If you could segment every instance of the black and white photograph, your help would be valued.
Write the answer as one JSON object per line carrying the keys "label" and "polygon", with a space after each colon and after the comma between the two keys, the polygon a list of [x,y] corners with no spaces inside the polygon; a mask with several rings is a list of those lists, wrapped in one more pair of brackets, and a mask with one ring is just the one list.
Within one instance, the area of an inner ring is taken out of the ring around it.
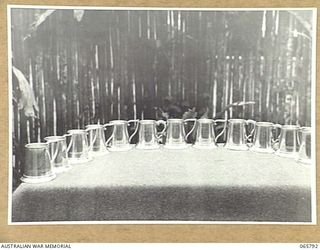
{"label": "black and white photograph", "polygon": [[316,221],[315,81],[316,43],[316,8],[241,8],[237,9],[201,8],[73,7],[67,6],[8,5],[9,139],[9,224],[243,224],[291,224],[314,225]]}

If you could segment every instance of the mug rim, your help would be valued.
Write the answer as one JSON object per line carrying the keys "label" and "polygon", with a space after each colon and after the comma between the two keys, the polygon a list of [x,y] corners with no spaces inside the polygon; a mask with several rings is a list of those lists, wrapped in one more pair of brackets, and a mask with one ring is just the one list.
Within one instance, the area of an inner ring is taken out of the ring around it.
{"label": "mug rim", "polygon": [[101,128],[104,126],[101,124],[90,124],[85,126],[87,127],[85,128]]}
{"label": "mug rim", "polygon": [[286,124],[288,125],[282,125],[281,129],[284,129],[282,128],[287,129],[292,129],[290,130],[298,129],[301,127],[297,125],[292,125]]}
{"label": "mug rim", "polygon": [[29,143],[25,145],[25,148],[34,149],[46,148],[48,145],[47,143],[41,142],[37,142],[35,143]]}
{"label": "mug rim", "polygon": [[272,126],[275,124],[271,122],[260,121],[255,123],[257,124],[255,125],[266,126],[270,126],[268,125]]}
{"label": "mug rim", "polygon": [[63,136],[48,136],[44,138],[44,140],[49,141],[50,140],[57,141],[61,141],[65,139],[65,137]]}
{"label": "mug rim", "polygon": [[228,122],[236,121],[241,122],[239,121],[244,122],[246,121],[246,119],[234,118],[233,118],[231,119],[229,119]]}
{"label": "mug rim", "polygon": [[300,130],[302,132],[311,132],[311,127],[310,127],[304,126],[306,127],[300,127],[299,131]]}
{"label": "mug rim", "polygon": [[140,120],[139,123],[152,123],[156,122],[156,120],[150,119],[143,119],[145,120]]}
{"label": "mug rim", "polygon": [[201,118],[196,120],[204,123],[209,123],[214,122],[214,119],[208,118]]}
{"label": "mug rim", "polygon": [[73,129],[66,131],[70,134],[79,134],[86,133],[86,131],[82,129]]}

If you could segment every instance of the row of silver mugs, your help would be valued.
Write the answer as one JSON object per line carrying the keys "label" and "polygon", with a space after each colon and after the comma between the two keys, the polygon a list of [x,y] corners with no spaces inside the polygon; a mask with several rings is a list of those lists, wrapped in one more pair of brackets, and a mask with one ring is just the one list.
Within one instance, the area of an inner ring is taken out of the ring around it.
{"label": "row of silver mugs", "polygon": [[[299,162],[309,164],[311,163],[311,127],[300,127],[296,125],[286,125],[274,124],[270,122],[257,122],[252,120],[232,119],[228,121],[228,128],[227,141],[225,145],[226,148],[236,150],[249,150],[261,153],[274,153],[279,156],[291,158],[295,158]],[[247,134],[246,124],[252,124],[252,130]],[[275,131],[279,129],[278,136],[274,135],[278,133]]]}
{"label": "row of silver mugs", "polygon": [[[235,119],[224,120],[202,119],[168,119],[167,121],[143,120],[135,121],[136,125],[134,133],[129,138],[126,126],[126,121],[113,121],[103,126],[114,126],[112,136],[106,141],[110,146],[110,151],[121,151],[130,149],[136,145],[130,144],[131,138],[139,131],[139,138],[136,149],[155,149],[159,148],[159,142],[161,138],[165,137],[164,148],[171,149],[182,149],[191,145],[187,143],[188,138],[195,129],[195,142],[192,147],[202,149],[209,149],[217,147],[217,139],[227,131],[225,147],[232,150],[250,150],[263,153],[275,153],[280,156],[294,158],[303,163],[311,163],[311,127],[301,127],[294,125],[286,125],[274,124],[270,122],[257,122],[253,120]],[[216,125],[220,123],[225,123],[224,128],[217,136],[215,135]],[[189,122],[194,123],[190,131],[186,135],[185,130],[185,124]],[[104,135],[102,128],[94,133],[101,135],[102,141],[99,145],[103,145]],[[157,131],[157,125],[163,125],[163,129],[159,134]],[[106,144],[102,149],[106,151]],[[278,129],[278,136],[275,135]]]}
{"label": "row of silver mugs", "polygon": [[[191,146],[201,149],[211,149],[217,147],[217,139],[227,131],[227,136],[225,147],[232,150],[249,150],[266,153],[272,153],[275,151],[277,155],[288,157],[296,157],[300,162],[307,163],[311,162],[311,129],[305,127],[301,128],[293,125],[282,125],[265,122],[257,122],[252,120],[236,119],[223,120],[203,119],[168,119],[167,121],[143,120],[115,120],[103,125],[99,124],[88,125],[85,130],[79,129],[68,130],[67,134],[60,136],[50,136],[45,138],[46,143],[32,143],[26,145],[25,171],[22,180],[26,182],[38,182],[47,181],[55,178],[55,173],[64,171],[69,169],[71,164],[89,162],[93,157],[106,154],[110,151],[123,151],[132,149],[135,145],[137,149],[156,149],[160,147],[160,141],[165,137],[164,148],[171,149],[182,149],[191,145],[187,143],[188,138],[195,129],[196,136],[195,143]],[[216,137],[215,132],[217,123],[225,123],[224,128]],[[130,144],[132,138],[139,130],[139,139],[137,145]],[[106,140],[104,131],[109,127],[113,128],[111,136]],[[134,132],[129,138],[128,128],[132,122],[135,124]],[[185,128],[185,124],[189,122],[193,122],[192,128],[186,135]],[[273,131],[280,128],[279,136],[274,140]],[[158,126],[163,126],[162,131],[158,133]],[[247,133],[249,125],[252,129]],[[299,140],[299,132],[302,136]],[[70,142],[67,144],[67,137]]]}

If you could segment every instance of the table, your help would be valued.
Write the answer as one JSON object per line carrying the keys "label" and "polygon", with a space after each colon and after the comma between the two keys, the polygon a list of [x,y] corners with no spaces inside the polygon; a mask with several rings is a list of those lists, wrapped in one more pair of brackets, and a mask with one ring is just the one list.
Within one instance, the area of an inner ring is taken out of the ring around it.
{"label": "table", "polygon": [[172,221],[240,221],[275,222],[311,222],[311,166],[299,164],[292,159],[282,158],[272,154],[264,154],[247,151],[234,151],[221,148],[210,150],[202,150],[189,148],[182,150],[171,150],[165,149],[148,151],[135,149],[125,152],[112,152],[102,157],[96,158],[90,163],[75,165],[67,172],[59,174],[56,179],[50,182],[38,184],[22,184],[14,191],[12,199],[12,222],[63,221],[121,221],[125,220]]}

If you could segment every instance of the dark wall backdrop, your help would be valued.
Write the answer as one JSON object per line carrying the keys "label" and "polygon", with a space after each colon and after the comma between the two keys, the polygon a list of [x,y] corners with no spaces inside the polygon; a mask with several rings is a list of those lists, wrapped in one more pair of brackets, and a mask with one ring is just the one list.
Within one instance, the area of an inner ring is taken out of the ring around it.
{"label": "dark wall backdrop", "polygon": [[[12,34],[12,64],[17,70],[13,75],[13,134],[15,169],[15,176],[21,176],[20,164],[23,157],[23,148],[26,143],[39,141],[48,135],[62,135],[70,128],[83,128],[86,124],[105,123],[113,119],[152,118],[161,118],[168,111],[170,116],[180,117],[189,108],[195,108],[198,117],[204,116],[211,117],[241,118],[285,124],[299,124],[303,126],[310,126],[311,118],[311,11],[200,11],[156,10],[76,10],[57,10],[13,9],[11,14]],[[228,105],[236,102],[251,102],[244,106],[230,108],[223,112]]]}

